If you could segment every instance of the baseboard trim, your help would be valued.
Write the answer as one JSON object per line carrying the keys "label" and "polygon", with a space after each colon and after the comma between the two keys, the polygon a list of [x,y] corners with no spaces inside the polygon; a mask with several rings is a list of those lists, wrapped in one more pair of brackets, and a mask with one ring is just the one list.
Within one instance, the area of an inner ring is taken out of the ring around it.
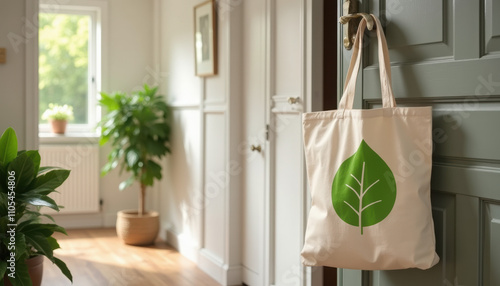
{"label": "baseboard trim", "polygon": [[198,267],[222,285],[226,286],[241,285],[242,277],[242,266],[238,265],[230,266],[224,263],[223,260],[206,249],[202,249],[193,241],[191,237],[182,234],[178,234],[171,230],[167,230],[164,232],[166,235],[166,241],[181,254],[196,263]]}
{"label": "baseboard trim", "polygon": [[223,285],[229,286],[234,285],[241,285],[242,269],[241,265],[230,266],[224,263],[220,258],[216,256],[206,249],[200,249],[199,261],[198,266],[205,272],[213,278],[218,282]]}
{"label": "baseboard trim", "polygon": [[223,272],[224,264],[222,260],[218,257],[210,252],[209,250],[205,249],[201,249],[200,252],[198,266],[205,272],[213,278],[218,282],[224,285],[223,280]]}
{"label": "baseboard trim", "polygon": [[259,276],[257,273],[250,269],[246,267],[242,267],[242,281],[248,284],[249,285],[259,285],[263,284],[263,280]]}
{"label": "baseboard trim", "polygon": [[241,265],[229,266],[226,264],[224,268],[225,273],[224,276],[226,279],[225,284],[222,285],[232,285],[230,286],[237,285],[241,285],[242,281],[242,275],[243,269]]}

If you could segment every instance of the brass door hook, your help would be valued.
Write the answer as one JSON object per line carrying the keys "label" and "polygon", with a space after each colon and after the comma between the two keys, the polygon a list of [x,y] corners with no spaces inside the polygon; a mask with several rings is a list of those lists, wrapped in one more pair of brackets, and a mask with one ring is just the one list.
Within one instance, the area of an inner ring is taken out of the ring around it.
{"label": "brass door hook", "polygon": [[344,15],[340,17],[339,22],[344,25],[344,37],[343,42],[344,46],[348,51],[352,48],[358,25],[360,21],[358,18],[363,17],[366,21],[368,30],[372,30],[374,27],[374,20],[369,14],[365,13],[357,13],[357,0],[344,0],[343,9],[343,13]]}
{"label": "brass door hook", "polygon": [[370,14],[364,13],[356,13],[354,14],[348,14],[340,17],[339,22],[342,24],[346,24],[351,20],[357,18],[362,17],[366,20],[367,24],[367,28],[370,30],[372,30],[374,26],[374,21]]}

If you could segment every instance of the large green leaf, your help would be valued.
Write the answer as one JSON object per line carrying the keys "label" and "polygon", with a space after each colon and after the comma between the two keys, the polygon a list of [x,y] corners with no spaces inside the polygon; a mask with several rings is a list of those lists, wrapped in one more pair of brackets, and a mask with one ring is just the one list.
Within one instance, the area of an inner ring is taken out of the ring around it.
{"label": "large green leaf", "polygon": [[[8,278],[12,285],[15,286],[32,286],[32,282],[29,275],[28,268],[25,262],[23,261],[16,261],[16,266],[15,277],[14,279],[10,277]],[[8,275],[9,271],[7,271]]]}
{"label": "large green leaf", "polygon": [[32,160],[34,167],[34,173],[35,175],[38,174],[40,167],[41,158],[39,152],[36,150],[28,150],[30,151],[26,151],[27,156]]}
{"label": "large green leaf", "polygon": [[16,259],[19,260],[23,255],[27,256],[29,254],[29,250],[26,246],[26,240],[24,236],[24,234],[19,231],[16,231]]}
{"label": "large green leaf", "polygon": [[18,260],[24,255],[28,255],[30,249],[27,248],[24,234],[18,231],[15,236],[16,240],[15,242],[16,246],[16,260]]}
{"label": "large green leaf", "polygon": [[148,148],[148,152],[152,155],[161,157],[162,156],[166,154],[168,149],[167,148],[164,142],[160,142],[153,140],[149,140],[145,142],[145,144]]}
{"label": "large green leaf", "polygon": [[62,233],[67,235],[67,234],[64,228],[60,226],[55,224],[42,223],[38,223],[34,222],[36,223],[31,223],[24,225],[22,225],[18,226],[18,230],[22,231],[27,235],[35,235],[39,234],[44,236],[47,237],[51,236],[54,232],[57,232]]}
{"label": "large green leaf", "polygon": [[145,109],[135,111],[133,114],[138,120],[145,123],[155,121],[157,118],[157,116],[151,109],[147,108],[143,108]]}
{"label": "large green leaf", "polygon": [[72,282],[73,282],[72,275],[70,271],[64,262],[58,258],[54,257],[54,261],[55,263],[64,275]]}
{"label": "large green leaf", "polygon": [[134,148],[128,148],[126,152],[126,159],[127,165],[131,167],[136,165],[138,162],[140,158],[139,150],[138,150]]}
{"label": "large green leaf", "polygon": [[119,190],[121,191],[130,186],[134,183],[135,179],[135,178],[136,177],[132,176],[130,177],[126,180],[120,183],[119,186]]}
{"label": "large green leaf", "polygon": [[6,166],[3,166],[1,163],[0,165],[0,193],[7,193],[7,180],[6,176],[8,176],[6,170]]}
{"label": "large green leaf", "polygon": [[47,166],[43,166],[45,167],[40,167],[37,174],[38,176],[43,174],[49,171],[56,169],[60,169],[59,167]]}
{"label": "large green leaf", "polygon": [[71,171],[62,169],[55,169],[57,170],[52,170],[46,173],[39,176],[35,179],[35,183],[33,184],[33,188],[40,188],[55,189],[61,185],[68,177]]}
{"label": "large green leaf", "polygon": [[18,194],[18,197],[21,198],[26,199],[39,196],[46,196],[54,192],[58,192],[56,190],[47,188],[34,188],[36,189],[31,189],[31,190],[21,194]]}
{"label": "large green leaf", "polygon": [[0,260],[0,278],[3,278],[5,273],[7,269],[7,262],[2,260]]}
{"label": "large green leaf", "polygon": [[160,179],[162,178],[162,174],[161,173],[162,167],[154,161],[153,160],[149,160],[146,165],[146,171],[152,175],[154,177],[158,179]]}
{"label": "large green leaf", "polygon": [[101,92],[100,95],[101,95],[101,99],[99,100],[99,104],[102,106],[107,107],[105,108],[109,111],[115,110],[119,108],[119,106],[114,99],[112,95],[108,95],[107,93]]}
{"label": "large green leaf", "polygon": [[32,158],[27,154],[29,153],[24,152],[18,156],[9,164],[8,168],[8,172],[15,172],[14,178],[15,176],[15,183],[16,192],[23,192],[25,187],[29,185],[32,182],[36,175],[35,171],[35,167]]}
{"label": "large green leaf", "polygon": [[51,237],[48,237],[47,240],[48,241],[50,245],[53,250],[61,248],[60,247],[60,246],[55,238]]}
{"label": "large green leaf", "polygon": [[161,179],[162,177],[161,170],[161,166],[152,160],[149,160],[145,166],[145,173],[144,171],[141,177],[141,183],[145,185],[149,186],[153,185],[154,179]]}
{"label": "large green leaf", "polygon": [[166,135],[168,131],[168,125],[164,123],[156,123],[150,126],[151,134],[161,137],[167,136]]}
{"label": "large green leaf", "polygon": [[16,134],[14,130],[14,129],[9,127],[9,128],[5,131],[0,139],[0,164],[4,165],[5,166],[13,160],[17,155],[18,143]]}
{"label": "large green leaf", "polygon": [[49,229],[54,232],[58,232],[63,234],[68,235],[65,229],[65,228],[62,227],[56,224],[43,224],[43,226]]}
{"label": "large green leaf", "polygon": [[53,261],[53,251],[50,244],[45,236],[39,234],[29,233],[30,234],[26,234],[25,239],[26,237],[26,242],[34,247],[39,253],[44,254],[48,258]]}
{"label": "large green leaf", "polygon": [[117,166],[119,162],[116,160],[112,160],[114,161],[107,162],[103,167],[101,170],[101,176],[102,176],[108,173],[112,170]]}
{"label": "large green leaf", "polygon": [[32,237],[36,235],[40,235],[44,237],[48,237],[52,235],[54,231],[48,228],[44,227],[44,224],[38,223],[31,223],[22,227],[18,227],[18,230],[23,232],[24,233],[26,237],[25,237],[27,240],[27,237]]}
{"label": "large green leaf", "polygon": [[[7,204],[8,199],[7,192],[2,191],[1,193],[0,191],[0,216],[5,216],[6,218],[8,211],[8,202]],[[0,222],[1,220],[3,218],[0,218]]]}
{"label": "large green leaf", "polygon": [[34,224],[38,224],[37,222],[37,218],[35,217],[33,218],[31,218],[23,221],[17,225],[17,230],[22,230],[29,225]]}
{"label": "large green leaf", "polygon": [[335,211],[342,220],[351,225],[359,227],[362,235],[363,233],[363,227],[371,226],[380,222],[388,216],[394,205],[396,198],[396,185],[392,171],[383,159],[363,140],[355,154],[350,157],[343,162],[335,175],[332,186],[332,201]]}
{"label": "large green leaf", "polygon": [[49,197],[45,195],[41,195],[43,196],[34,196],[26,199],[26,202],[32,205],[37,206],[43,206],[48,207],[57,211],[59,211],[59,208],[54,200]]}

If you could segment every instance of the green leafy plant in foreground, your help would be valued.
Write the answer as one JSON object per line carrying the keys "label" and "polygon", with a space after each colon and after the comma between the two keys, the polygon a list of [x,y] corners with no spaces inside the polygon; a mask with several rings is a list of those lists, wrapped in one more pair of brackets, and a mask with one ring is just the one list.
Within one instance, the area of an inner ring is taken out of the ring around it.
{"label": "green leafy plant in foreground", "polygon": [[119,185],[119,189],[122,190],[131,185],[136,181],[140,183],[139,207],[137,212],[141,215],[145,213],[144,207],[146,187],[153,185],[155,179],[162,179],[161,166],[157,161],[170,152],[171,110],[161,95],[157,95],[157,87],[151,88],[145,84],[143,90],[136,92],[130,96],[124,93],[117,92],[113,94],[101,93],[100,104],[106,108],[108,112],[100,123],[102,130],[100,145],[110,141],[113,148],[108,156],[108,163],[103,167],[102,174],[105,174],[120,165],[121,169],[131,173],[130,177]]}
{"label": "green leafy plant in foreground", "polygon": [[332,184],[332,200],[333,206],[337,214],[342,220],[351,225],[360,227],[361,234],[363,234],[363,227],[371,226],[380,222],[388,216],[394,206],[396,198],[396,185],[393,173],[383,159],[363,140],[354,155],[345,160],[338,169]]}
{"label": "green leafy plant in foreground", "polygon": [[[67,234],[63,228],[54,223],[41,223],[41,216],[45,216],[54,221],[49,215],[42,215],[39,211],[41,207],[48,207],[58,211],[60,207],[48,196],[68,178],[70,171],[53,167],[40,167],[41,158],[37,150],[18,151],[16,132],[12,128],[8,128],[0,139],[0,281],[1,286],[8,278],[12,285],[32,285],[26,264],[26,260],[35,256],[43,255],[56,264],[65,276],[72,282],[72,275],[65,263],[53,255],[53,251],[59,247],[57,240],[51,236],[56,232]],[[8,277],[11,253],[15,252],[15,278]],[[15,234],[15,244],[11,244],[11,233]]]}

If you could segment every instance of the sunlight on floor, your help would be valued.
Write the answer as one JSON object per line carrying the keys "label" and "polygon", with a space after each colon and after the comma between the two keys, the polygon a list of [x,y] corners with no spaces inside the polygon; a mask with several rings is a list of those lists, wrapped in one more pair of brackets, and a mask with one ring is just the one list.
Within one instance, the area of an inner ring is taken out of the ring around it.
{"label": "sunlight on floor", "polygon": [[[141,247],[126,245],[121,242],[117,236],[114,229],[93,229],[91,230],[68,230],[69,236],[57,235],[61,249],[55,250],[55,256],[65,261],[72,272],[75,286],[140,285],[144,286],[148,285],[201,285],[213,286],[220,285],[203,272],[191,261],[181,255],[165,243],[158,240],[154,246]],[[70,281],[66,279],[55,265],[45,258],[43,286],[71,285]]]}

